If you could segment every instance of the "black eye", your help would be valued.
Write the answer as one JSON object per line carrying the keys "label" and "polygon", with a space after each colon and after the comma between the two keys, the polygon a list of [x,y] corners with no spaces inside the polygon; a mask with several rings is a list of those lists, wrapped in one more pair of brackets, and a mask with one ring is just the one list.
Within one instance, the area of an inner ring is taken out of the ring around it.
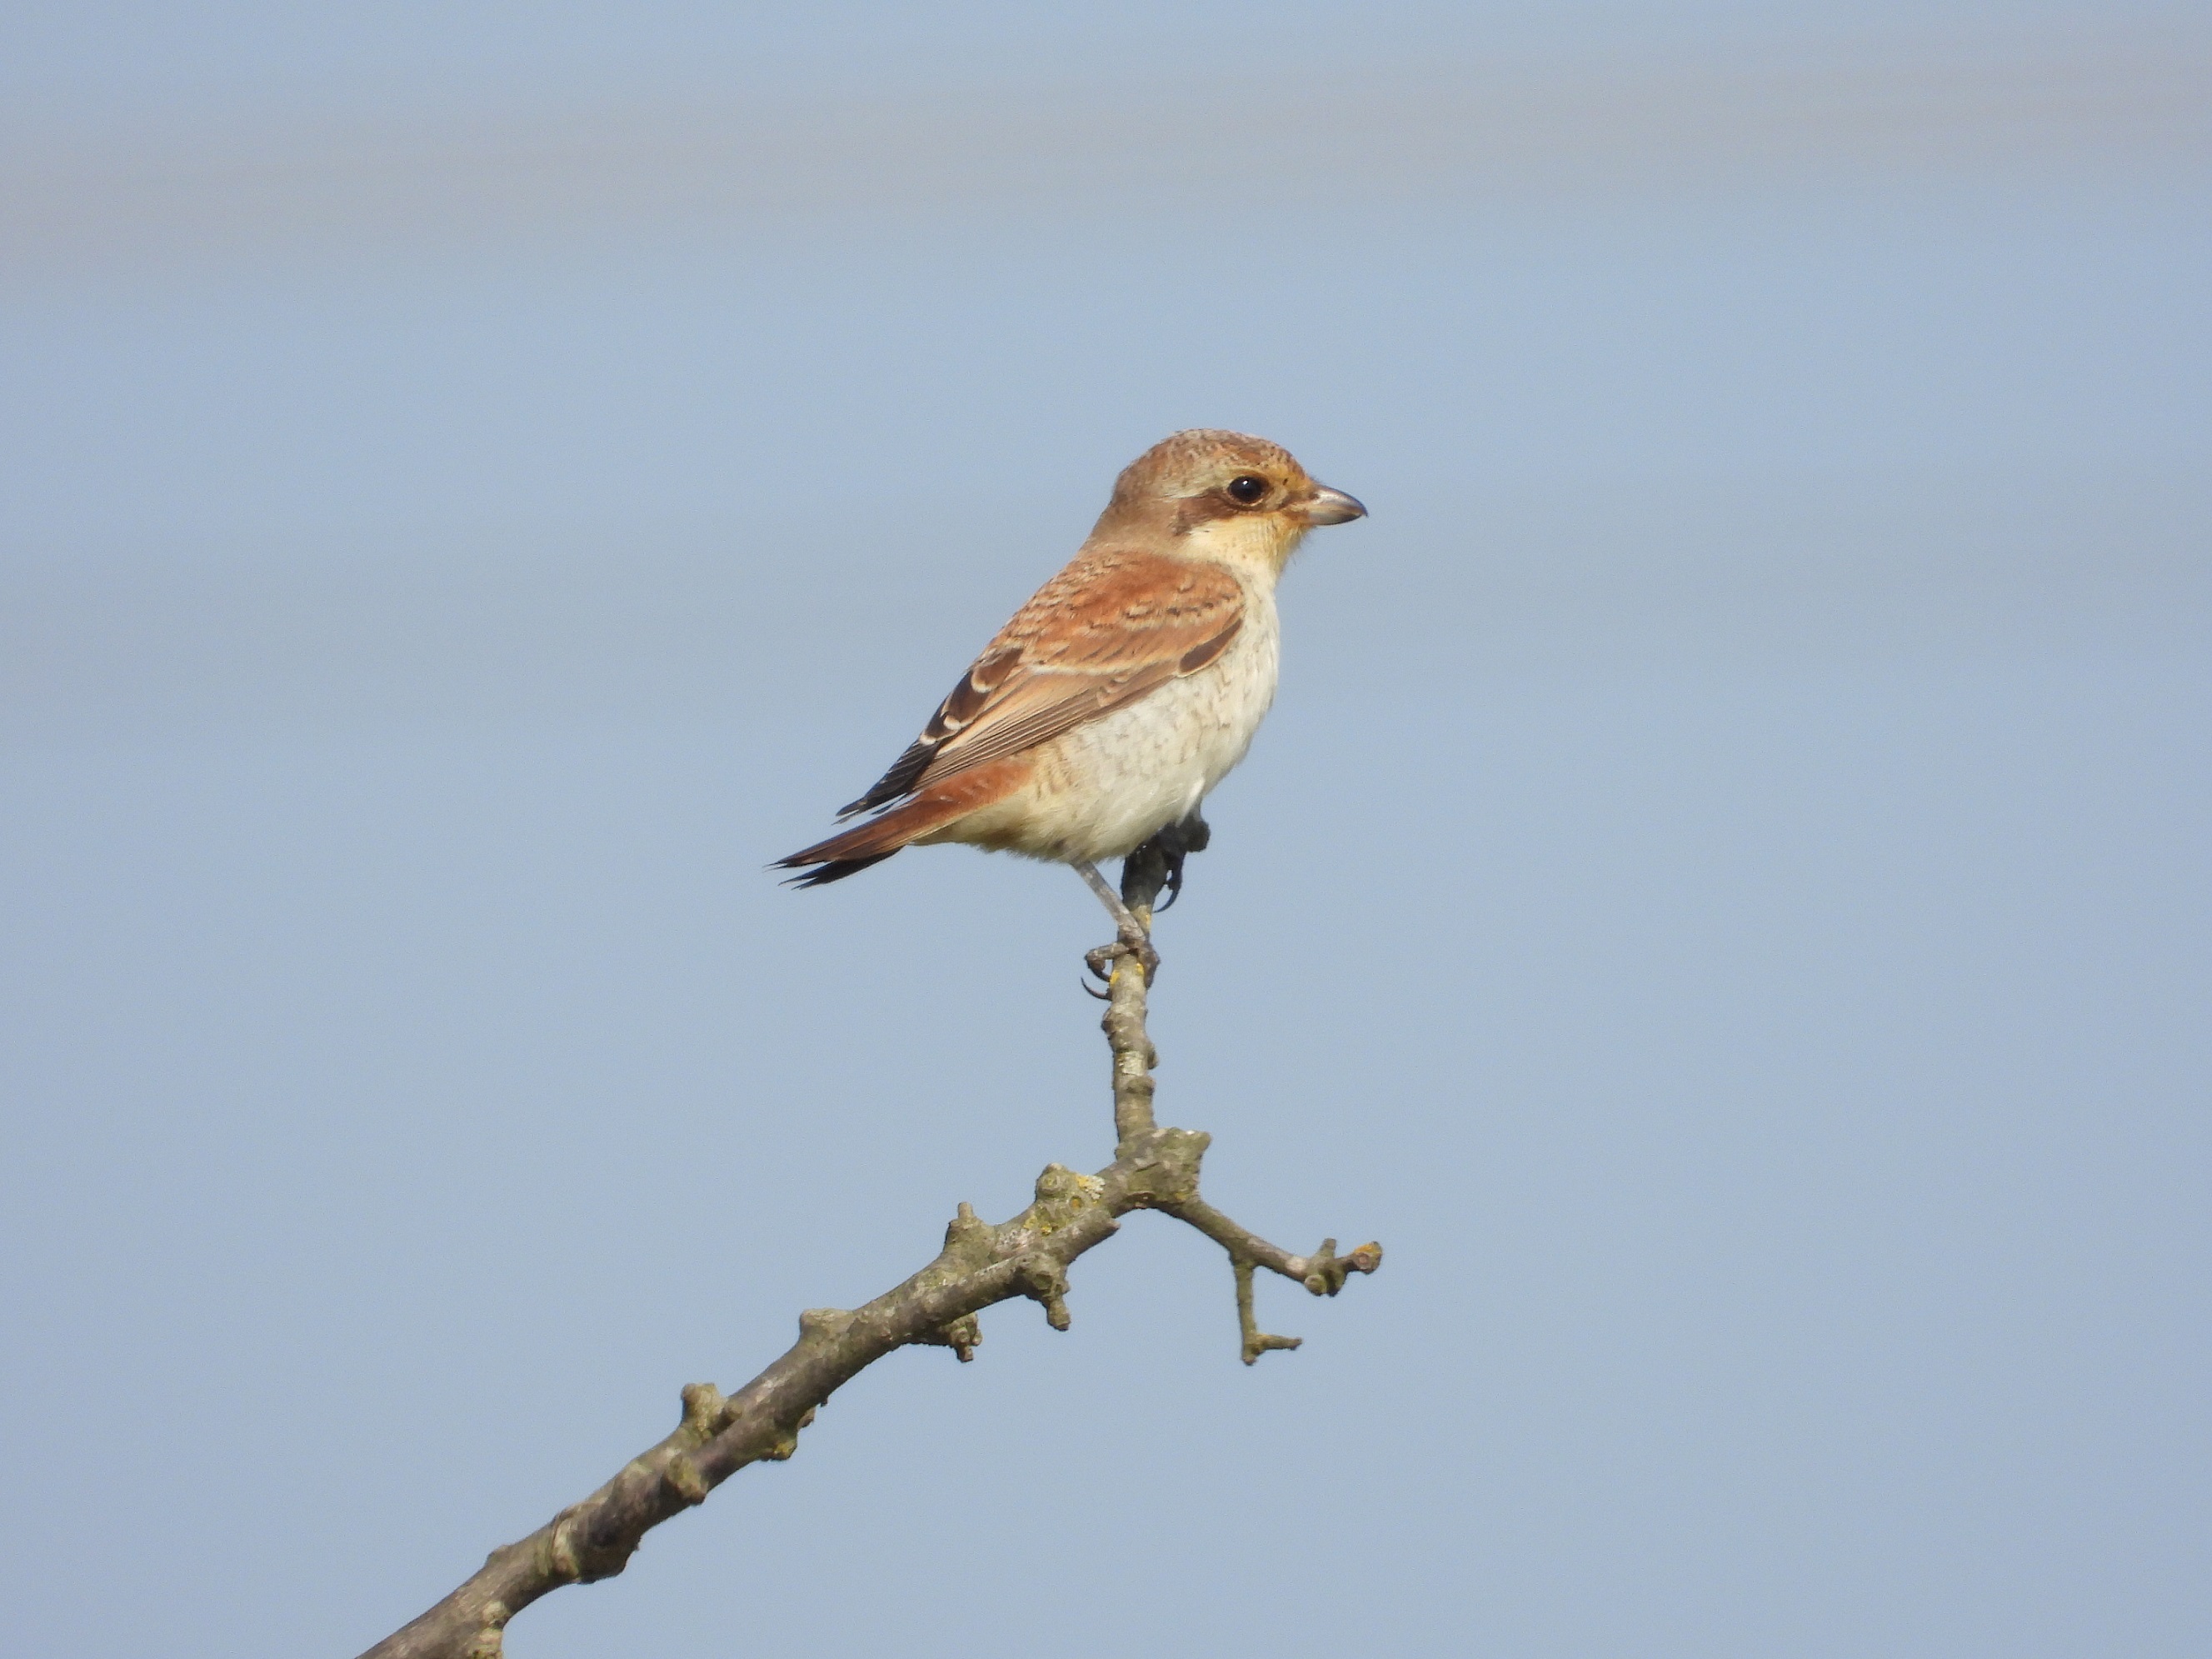
{"label": "black eye", "polygon": [[1227,494],[1240,504],[1251,505],[1261,500],[1268,491],[1267,481],[1255,475],[1241,475],[1231,480],[1226,487]]}

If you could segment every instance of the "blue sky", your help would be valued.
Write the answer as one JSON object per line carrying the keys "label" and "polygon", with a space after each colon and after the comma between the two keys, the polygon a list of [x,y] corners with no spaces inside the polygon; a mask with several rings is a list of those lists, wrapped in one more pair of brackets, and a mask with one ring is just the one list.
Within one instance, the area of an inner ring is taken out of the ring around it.
{"label": "blue sky", "polygon": [[0,244],[0,1467],[18,1492],[0,1583],[27,1651],[357,1650],[665,1431],[685,1381],[743,1382],[789,1341],[799,1308],[864,1300],[924,1261],[959,1200],[1009,1214],[1042,1166],[1110,1156],[1103,1048],[1074,979],[1100,918],[1066,872],[936,848],[806,895],[763,873],[886,764],[988,631],[1080,540],[1116,467],[1170,428],[1227,423],[1279,438],[1374,517],[1316,538],[1285,581],[1285,688],[1161,936],[1162,1117],[1212,1133],[1214,1201],[1291,1248],[1381,1237],[1389,1261],[1332,1303],[1263,1285],[1262,1324],[1308,1340],[1246,1370],[1219,1253],[1152,1217],[1079,1265],[1065,1335],[1022,1305],[988,1315],[976,1364],[900,1354],[836,1397],[788,1465],[755,1468],[652,1537],[624,1577],[542,1601],[513,1626],[512,1653],[1061,1650],[1527,1655],[2196,1654],[2204,1644],[2209,716],[2207,41],[2187,11],[1576,8],[721,9],[18,8],[7,22],[1,173],[26,209]]}

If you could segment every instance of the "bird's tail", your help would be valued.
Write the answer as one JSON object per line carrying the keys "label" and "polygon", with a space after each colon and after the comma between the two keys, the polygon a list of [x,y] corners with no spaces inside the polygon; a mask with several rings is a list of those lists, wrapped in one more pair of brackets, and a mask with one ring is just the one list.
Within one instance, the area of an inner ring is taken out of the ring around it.
{"label": "bird's tail", "polygon": [[888,858],[914,841],[1004,798],[1026,781],[1032,763],[1026,757],[1017,757],[967,769],[924,788],[908,800],[859,825],[776,861],[773,867],[805,870],[789,884],[805,888],[838,880]]}

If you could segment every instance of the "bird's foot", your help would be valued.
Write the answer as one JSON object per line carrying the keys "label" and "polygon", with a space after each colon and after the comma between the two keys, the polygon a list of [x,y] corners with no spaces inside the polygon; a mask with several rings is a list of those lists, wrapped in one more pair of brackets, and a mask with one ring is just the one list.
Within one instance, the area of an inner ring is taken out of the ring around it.
{"label": "bird's foot", "polygon": [[1145,930],[1133,921],[1121,927],[1116,942],[1094,949],[1085,954],[1085,962],[1090,971],[1110,987],[1115,969],[1111,964],[1125,959],[1133,961],[1144,974],[1146,985],[1155,981],[1161,960]]}
{"label": "bird's foot", "polygon": [[1210,826],[1195,811],[1185,821],[1160,830],[1149,845],[1161,860],[1164,866],[1162,891],[1164,895],[1152,908],[1155,915],[1172,906],[1178,898],[1183,884],[1184,868],[1188,853],[1205,850],[1210,840]]}

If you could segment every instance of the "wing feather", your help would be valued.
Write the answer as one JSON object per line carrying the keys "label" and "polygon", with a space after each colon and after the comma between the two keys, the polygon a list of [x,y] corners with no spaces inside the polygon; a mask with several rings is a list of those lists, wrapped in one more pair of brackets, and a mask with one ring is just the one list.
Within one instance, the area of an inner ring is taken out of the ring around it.
{"label": "wing feather", "polygon": [[1243,595],[1236,577],[1224,568],[1142,552],[1109,550],[1081,555],[1041,590],[1005,625],[939,706],[921,734],[874,787],[841,813],[841,817],[884,805],[957,774],[1036,746],[1211,664],[1227,648],[1243,623]]}

